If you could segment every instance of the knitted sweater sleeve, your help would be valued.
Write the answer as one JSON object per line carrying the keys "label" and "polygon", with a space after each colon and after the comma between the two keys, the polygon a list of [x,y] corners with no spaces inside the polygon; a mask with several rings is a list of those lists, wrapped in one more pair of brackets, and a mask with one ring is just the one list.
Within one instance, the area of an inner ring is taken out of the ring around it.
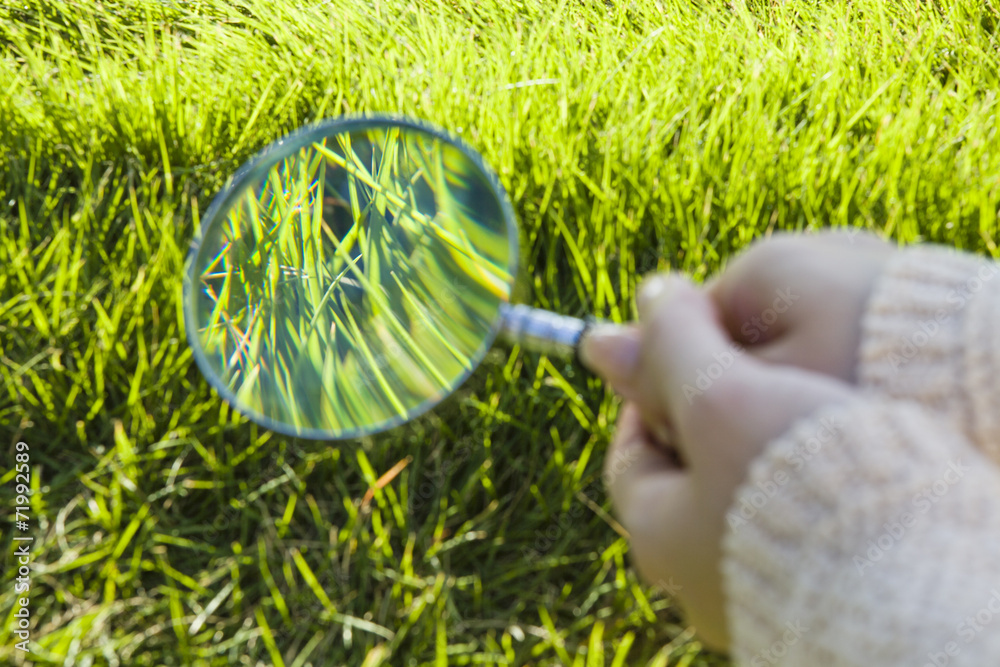
{"label": "knitted sweater sleeve", "polygon": [[1000,646],[1000,470],[960,432],[950,428],[944,419],[913,402],[869,396],[849,404],[827,408],[793,426],[755,461],[729,512],[722,567],[733,653],[736,665],[837,666],[978,666],[999,663]]}
{"label": "knitted sweater sleeve", "polygon": [[755,461],[729,512],[722,564],[734,658],[738,665],[925,665],[933,667],[996,664],[1000,658],[1000,409],[1000,272],[996,264],[936,247],[913,247],[897,253],[878,282],[863,320],[858,375],[865,393],[853,403],[824,409],[793,426]]}
{"label": "knitted sweater sleeve", "polygon": [[913,400],[943,415],[996,463],[1000,465],[1000,264],[944,247],[917,245],[896,253],[877,283],[863,319],[857,373],[861,385],[889,397]]}

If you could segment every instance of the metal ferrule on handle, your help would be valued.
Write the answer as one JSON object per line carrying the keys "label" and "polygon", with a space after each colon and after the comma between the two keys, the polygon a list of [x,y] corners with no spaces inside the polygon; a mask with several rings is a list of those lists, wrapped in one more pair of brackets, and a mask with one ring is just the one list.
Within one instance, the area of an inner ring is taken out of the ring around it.
{"label": "metal ferrule on handle", "polygon": [[544,355],[563,358],[576,358],[580,340],[591,324],[590,321],[562,315],[520,304],[505,304],[501,310],[501,327],[498,336],[506,342]]}

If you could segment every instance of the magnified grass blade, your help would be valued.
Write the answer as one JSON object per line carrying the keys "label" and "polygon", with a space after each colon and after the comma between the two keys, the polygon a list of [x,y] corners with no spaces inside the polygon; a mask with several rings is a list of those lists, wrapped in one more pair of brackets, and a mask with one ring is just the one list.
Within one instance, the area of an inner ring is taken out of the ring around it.
{"label": "magnified grass blade", "polygon": [[411,126],[391,123],[364,125],[286,142],[278,158],[259,163],[227,196],[207,224],[195,262],[194,330],[201,353],[199,360],[225,396],[250,416],[285,432],[316,437],[345,437],[370,432],[418,413],[444,397],[475,368],[484,351],[500,305],[509,299],[515,253],[504,208],[496,190],[470,155],[437,135]]}

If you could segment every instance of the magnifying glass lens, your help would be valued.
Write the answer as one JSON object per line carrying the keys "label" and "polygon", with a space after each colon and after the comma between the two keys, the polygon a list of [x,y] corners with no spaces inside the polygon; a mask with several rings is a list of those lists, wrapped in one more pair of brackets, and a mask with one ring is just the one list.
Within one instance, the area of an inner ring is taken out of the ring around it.
{"label": "magnifying glass lens", "polygon": [[517,245],[513,216],[500,188],[487,176],[478,155],[431,130],[399,124],[354,121],[335,131],[309,132],[270,151],[244,171],[210,209],[189,274],[188,315],[198,364],[218,391],[241,412],[281,433],[314,438],[347,438],[382,430],[421,414],[446,396],[473,371],[494,341],[500,307],[510,299]]}

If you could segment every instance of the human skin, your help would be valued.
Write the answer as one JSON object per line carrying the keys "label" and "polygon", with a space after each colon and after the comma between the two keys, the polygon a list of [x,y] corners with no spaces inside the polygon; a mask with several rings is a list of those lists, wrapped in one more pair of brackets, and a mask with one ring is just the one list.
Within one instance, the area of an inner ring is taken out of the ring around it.
{"label": "human skin", "polygon": [[[734,341],[746,346],[749,353],[761,360],[796,366],[855,383],[856,357],[861,335],[861,319],[868,299],[878,277],[897,248],[871,234],[859,232],[826,231],[818,234],[782,234],[753,245],[720,274],[708,282],[706,287],[719,309],[725,327]],[[773,325],[767,326],[765,314],[775,315],[776,302],[792,299],[786,310],[778,314]]]}
{"label": "human skin", "polygon": [[[752,461],[795,422],[826,406],[846,402],[856,395],[854,370],[863,310],[880,272],[894,249],[872,236],[827,233],[813,236],[786,235],[756,244],[702,289],[677,275],[659,275],[645,281],[637,297],[638,321],[628,326],[598,327],[581,342],[582,361],[619,391],[625,400],[606,460],[605,480],[617,515],[630,534],[632,559],[639,573],[649,582],[673,581],[681,605],[705,644],[717,650],[728,651],[729,643],[720,568],[722,538],[726,531],[725,514]],[[728,365],[706,389],[694,391],[697,376],[722,358]],[[733,354],[735,344],[746,352]]]}

